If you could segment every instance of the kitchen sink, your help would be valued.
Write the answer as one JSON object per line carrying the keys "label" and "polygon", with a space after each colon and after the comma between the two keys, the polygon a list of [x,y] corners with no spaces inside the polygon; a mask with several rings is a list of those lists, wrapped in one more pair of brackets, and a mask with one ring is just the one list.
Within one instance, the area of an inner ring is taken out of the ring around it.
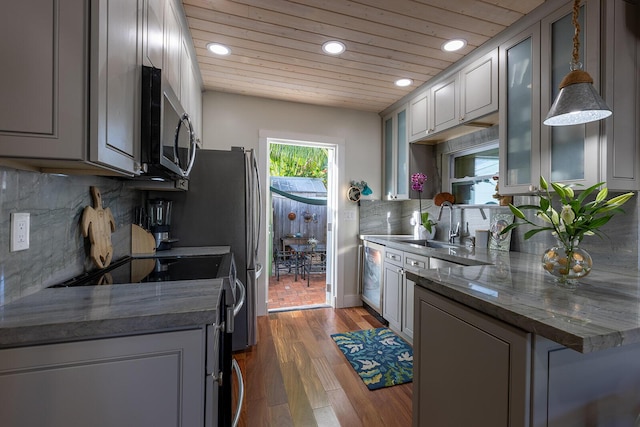
{"label": "kitchen sink", "polygon": [[413,244],[427,247],[436,248],[455,249],[459,249],[461,246],[457,245],[444,242],[437,241],[424,239],[409,239],[405,240],[400,240],[400,242]]}

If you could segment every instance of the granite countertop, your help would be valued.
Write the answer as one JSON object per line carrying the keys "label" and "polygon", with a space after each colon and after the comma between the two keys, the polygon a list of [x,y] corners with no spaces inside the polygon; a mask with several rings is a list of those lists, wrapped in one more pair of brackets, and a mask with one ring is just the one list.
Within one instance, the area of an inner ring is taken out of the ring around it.
{"label": "granite countertop", "polygon": [[[13,302],[0,306],[0,348],[4,348],[52,342],[69,341],[121,335],[129,335],[163,330],[185,328],[215,323],[217,316],[217,307],[223,284],[223,278],[202,280],[176,281],[121,285],[47,288]],[[158,252],[155,256],[186,256],[215,255],[229,252],[229,247],[177,248],[167,251]]]}
{"label": "granite countertop", "polygon": [[407,271],[407,276],[421,286],[502,321],[580,352],[587,353],[640,342],[640,277],[636,270],[607,270],[605,266],[596,264],[588,276],[584,278],[576,289],[569,289],[558,286],[550,275],[543,270],[539,256],[525,253],[492,251],[487,249],[462,248],[458,249],[419,248],[415,245],[399,242],[397,238],[375,237],[376,242],[409,252],[445,259],[469,266],[443,268],[432,270]]}
{"label": "granite countertop", "polygon": [[161,257],[197,256],[210,255],[218,255],[230,252],[230,246],[203,246],[201,247],[174,247],[168,250],[158,251],[152,254],[135,254],[131,257],[138,258]]}

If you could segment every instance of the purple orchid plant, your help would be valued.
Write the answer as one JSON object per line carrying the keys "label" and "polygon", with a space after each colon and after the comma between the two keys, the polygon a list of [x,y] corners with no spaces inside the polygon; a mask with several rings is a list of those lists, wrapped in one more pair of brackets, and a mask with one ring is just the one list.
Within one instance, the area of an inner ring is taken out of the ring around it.
{"label": "purple orchid plant", "polygon": [[428,212],[422,213],[421,199],[421,195],[424,189],[424,185],[428,177],[423,173],[418,172],[411,175],[411,188],[418,193],[419,203],[419,208],[421,219],[422,224],[430,233],[432,230],[432,225],[436,224],[428,218],[429,214]]}

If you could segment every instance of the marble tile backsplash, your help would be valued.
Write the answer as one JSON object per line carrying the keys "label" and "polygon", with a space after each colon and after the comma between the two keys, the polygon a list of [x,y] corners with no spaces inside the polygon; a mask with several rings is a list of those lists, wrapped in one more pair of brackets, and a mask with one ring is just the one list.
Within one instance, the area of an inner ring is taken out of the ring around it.
{"label": "marble tile backsplash", "polygon": [[[0,305],[4,304],[91,269],[92,265],[87,256],[90,249],[89,241],[82,236],[80,225],[83,210],[86,205],[93,206],[90,190],[90,186],[97,186],[102,193],[103,207],[111,209],[116,222],[116,229],[112,236],[115,260],[129,254],[131,245],[130,230],[134,207],[140,203],[140,192],[126,188],[123,181],[113,178],[89,176],[62,176],[24,171],[0,167]],[[10,252],[10,214],[16,212],[30,213],[30,248],[24,251]]]}
{"label": "marble tile backsplash", "polygon": [[[599,264],[613,267],[640,269],[639,252],[639,220],[638,216],[640,201],[637,195],[624,205],[624,214],[616,214],[610,222],[601,228],[604,237],[587,236],[580,245],[590,253],[594,261],[594,269]],[[413,212],[419,209],[419,200],[395,201],[383,201],[369,200],[360,203],[360,234],[413,234],[413,228],[410,223]],[[474,236],[476,230],[489,230],[492,216],[498,213],[509,213],[508,207],[493,206],[484,209],[487,218],[484,220],[478,208],[454,208],[452,218],[454,225],[460,222],[462,231],[470,236]],[[541,232],[526,241],[523,234],[530,228],[520,227],[512,231],[511,250],[515,251],[541,255],[546,249],[554,245],[556,241],[550,233]],[[445,208],[439,221],[438,218],[440,207],[434,205],[432,199],[422,200],[422,210],[429,212],[433,221],[437,222],[435,240],[447,240],[449,227],[449,211]],[[514,201],[516,205],[537,204],[539,198],[531,196],[517,196]],[[613,197],[618,194],[613,193],[608,196]],[[531,217],[534,222],[539,221]],[[457,237],[456,242],[461,241]]]}

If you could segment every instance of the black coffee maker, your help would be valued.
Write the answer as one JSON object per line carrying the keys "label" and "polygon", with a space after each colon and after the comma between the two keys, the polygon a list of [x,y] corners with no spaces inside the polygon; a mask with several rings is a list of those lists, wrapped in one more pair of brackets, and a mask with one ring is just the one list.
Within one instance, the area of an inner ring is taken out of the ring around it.
{"label": "black coffee maker", "polygon": [[172,201],[163,199],[149,199],[147,205],[148,205],[149,221],[149,231],[153,234],[156,244],[156,249],[157,251],[170,249],[173,243],[179,240],[171,238],[170,230],[171,226],[171,217]]}

